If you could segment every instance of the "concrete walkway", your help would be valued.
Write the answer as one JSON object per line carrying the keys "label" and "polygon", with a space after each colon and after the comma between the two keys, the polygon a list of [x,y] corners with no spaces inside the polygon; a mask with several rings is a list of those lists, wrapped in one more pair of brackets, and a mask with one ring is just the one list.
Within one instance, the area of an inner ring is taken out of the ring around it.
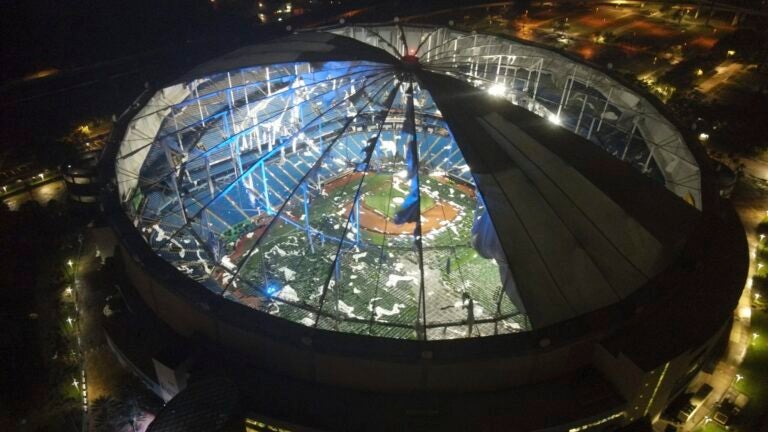
{"label": "concrete walkway", "polygon": [[[706,383],[713,387],[713,390],[701,406],[688,421],[681,427],[680,431],[694,431],[714,416],[718,404],[727,393],[736,391],[732,388],[735,382],[739,367],[743,361],[751,341],[750,323],[752,296],[751,280],[755,269],[754,255],[758,242],[755,228],[765,215],[768,208],[768,199],[758,189],[731,201],[737,211],[744,226],[750,251],[750,265],[747,280],[734,315],[734,320],[729,339],[729,343],[725,354],[716,367],[712,374],[701,372],[693,380],[687,391],[693,393]],[[748,177],[739,181],[750,182],[768,179],[768,162],[760,158],[752,158],[746,166],[745,173]],[[654,425],[654,430],[661,432],[668,422],[658,420]],[[733,165],[727,159],[720,162]]]}

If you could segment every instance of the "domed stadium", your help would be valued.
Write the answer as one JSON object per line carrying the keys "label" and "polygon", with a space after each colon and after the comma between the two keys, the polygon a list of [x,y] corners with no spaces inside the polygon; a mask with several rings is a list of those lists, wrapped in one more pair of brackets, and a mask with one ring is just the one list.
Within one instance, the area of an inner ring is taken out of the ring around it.
{"label": "domed stadium", "polygon": [[[611,383],[619,380],[608,356],[636,356],[654,382],[643,391],[618,390],[618,400],[645,399],[640,406],[612,410],[607,421],[629,421],[660,410],[674,385],[656,400],[658,390],[668,371],[671,359],[693,351],[670,342],[670,351],[645,352],[642,338],[662,323],[710,352],[738,298],[741,250],[735,250],[730,271],[691,276],[714,252],[719,223],[734,223],[732,212],[721,210],[705,157],[663,113],[662,107],[608,71],[536,45],[499,36],[463,32],[447,27],[390,24],[338,26],[293,34],[222,55],[144,94],[122,117],[108,154],[114,164],[104,170],[111,183],[103,203],[118,235],[132,282],[151,309],[181,335],[203,334],[237,353],[255,353],[259,363],[305,380],[362,389],[496,389],[547,381],[582,367],[598,367]],[[643,314],[677,305],[697,287],[700,301],[722,296],[711,321],[688,332],[671,328],[697,323],[697,318],[684,318],[685,324]],[[705,232],[714,236],[703,247]],[[594,354],[601,343],[606,355]],[[728,289],[703,288],[707,283]]]}

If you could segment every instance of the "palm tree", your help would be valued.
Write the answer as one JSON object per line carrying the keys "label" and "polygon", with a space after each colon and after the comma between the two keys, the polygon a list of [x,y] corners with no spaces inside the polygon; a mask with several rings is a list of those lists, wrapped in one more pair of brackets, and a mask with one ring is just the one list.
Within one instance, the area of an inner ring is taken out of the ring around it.
{"label": "palm tree", "polygon": [[90,416],[92,423],[92,430],[95,432],[114,432],[114,425],[113,418],[120,409],[121,402],[112,396],[103,396],[94,400],[91,404],[90,410],[91,414]]}
{"label": "palm tree", "polygon": [[124,430],[128,425],[133,429],[137,421],[143,419],[144,413],[139,407],[136,399],[126,400],[118,399],[112,396],[103,396],[93,401],[91,405],[91,417],[93,424],[93,432],[114,432]]}

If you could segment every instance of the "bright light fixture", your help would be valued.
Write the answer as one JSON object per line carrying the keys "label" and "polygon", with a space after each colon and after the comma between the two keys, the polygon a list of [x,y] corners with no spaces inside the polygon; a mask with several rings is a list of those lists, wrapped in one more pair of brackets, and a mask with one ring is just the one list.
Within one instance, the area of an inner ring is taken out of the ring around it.
{"label": "bright light fixture", "polygon": [[709,139],[709,135],[706,133],[703,132],[699,134],[699,140],[703,142],[707,141]]}
{"label": "bright light fixture", "polygon": [[495,83],[488,88],[488,93],[493,96],[499,96],[497,97],[503,96],[505,95],[507,88],[502,84]]}
{"label": "bright light fixture", "polygon": [[744,306],[739,309],[739,317],[743,319],[747,319],[751,318],[751,308],[748,306]]}
{"label": "bright light fixture", "polygon": [[560,117],[554,114],[549,114],[547,118],[550,122],[554,124],[559,125],[561,124],[561,120]]}

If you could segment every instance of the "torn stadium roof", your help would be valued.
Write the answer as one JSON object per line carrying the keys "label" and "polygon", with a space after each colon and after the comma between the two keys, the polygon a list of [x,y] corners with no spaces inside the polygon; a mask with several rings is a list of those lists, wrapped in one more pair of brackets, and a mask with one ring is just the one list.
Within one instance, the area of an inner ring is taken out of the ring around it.
{"label": "torn stadium roof", "polygon": [[436,27],[352,27],[302,34],[236,51],[199,67],[155,95],[131,122],[117,157],[116,170],[122,204],[155,252],[182,272],[224,298],[310,327],[384,337],[434,340],[486,336],[543,328],[608,306],[628,297],[676,259],[698,214],[698,168],[675,129],[637,95],[582,65],[559,68],[567,60],[525,46]]}

